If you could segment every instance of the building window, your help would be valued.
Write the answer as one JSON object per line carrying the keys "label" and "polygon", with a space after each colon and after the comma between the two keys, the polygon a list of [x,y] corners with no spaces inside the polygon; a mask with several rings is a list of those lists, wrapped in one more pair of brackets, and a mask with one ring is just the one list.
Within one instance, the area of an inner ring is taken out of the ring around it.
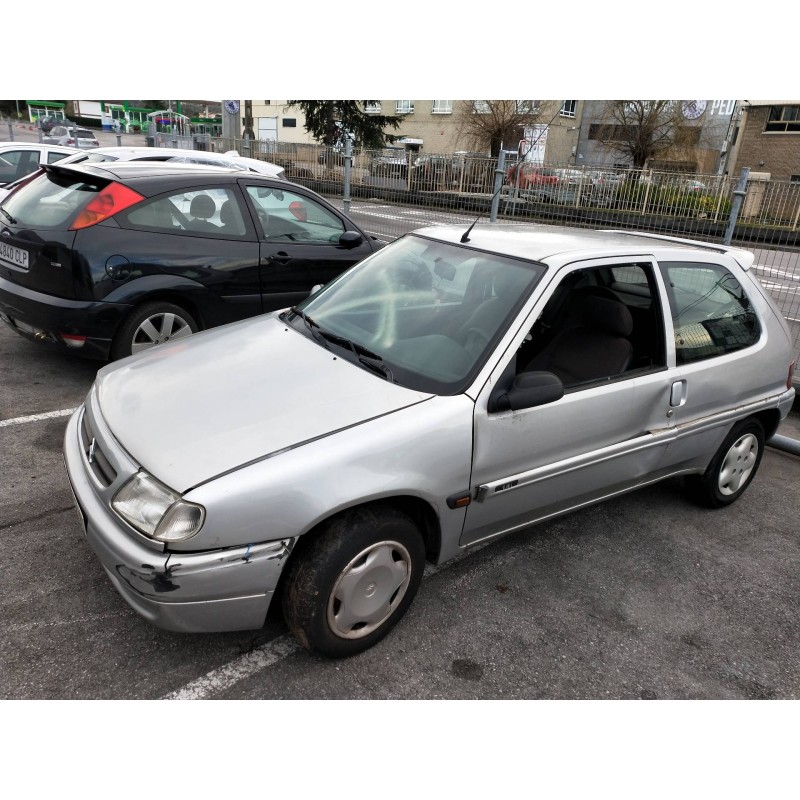
{"label": "building window", "polygon": [[517,100],[515,108],[517,114],[535,114],[540,112],[540,104],[538,100]]}
{"label": "building window", "polygon": [[396,102],[395,113],[399,115],[402,114],[410,114],[414,112],[414,106],[411,100],[397,100]]}
{"label": "building window", "polygon": [[800,106],[772,106],[770,109],[768,120],[765,126],[764,132],[789,133],[800,133]]}
{"label": "building window", "polygon": [[432,105],[432,114],[451,114],[453,109],[452,108],[452,100],[433,100]]}
{"label": "building window", "polygon": [[489,104],[486,100],[473,100],[473,113],[482,114],[487,114],[491,112]]}
{"label": "building window", "polygon": [[576,112],[577,100],[566,100],[563,105],[560,112],[560,116],[575,118]]}
{"label": "building window", "polygon": [[794,174],[790,176],[790,182],[793,183],[800,183],[800,174]]}
{"label": "building window", "polygon": [[292,118],[284,117],[282,120],[282,127],[292,128],[296,127],[297,122],[296,118]]}
{"label": "building window", "polygon": [[364,108],[364,113],[376,114],[380,114],[382,110],[381,101],[378,101],[371,102],[365,103]]}

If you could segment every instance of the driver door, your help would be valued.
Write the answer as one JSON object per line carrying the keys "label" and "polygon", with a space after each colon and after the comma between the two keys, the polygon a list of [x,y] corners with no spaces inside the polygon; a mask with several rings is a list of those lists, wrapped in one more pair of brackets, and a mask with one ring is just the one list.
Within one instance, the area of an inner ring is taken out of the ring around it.
{"label": "driver door", "polygon": [[354,226],[334,209],[317,198],[278,185],[243,181],[259,237],[261,291],[264,311],[277,310],[292,306],[306,298],[314,286],[328,282],[372,252],[372,247],[368,238],[362,234],[360,242],[342,244],[340,240],[345,230],[354,230]]}
{"label": "driver door", "polygon": [[[636,264],[605,260],[562,269],[519,333],[517,342],[481,391],[475,408],[472,486],[474,498],[468,509],[460,545],[472,544],[629,489],[656,473],[671,437],[670,386],[675,374],[666,367],[663,290],[653,259],[638,259]],[[571,293],[604,283],[639,320],[629,335],[634,354],[625,366],[611,369],[610,374],[570,385],[567,381],[562,399],[542,405],[518,410],[491,411],[491,396],[508,377],[526,371],[526,364],[538,362],[536,336],[542,336],[542,351],[556,338],[559,326],[566,330],[577,325],[568,305]],[[541,323],[546,320],[553,330],[541,332]]]}

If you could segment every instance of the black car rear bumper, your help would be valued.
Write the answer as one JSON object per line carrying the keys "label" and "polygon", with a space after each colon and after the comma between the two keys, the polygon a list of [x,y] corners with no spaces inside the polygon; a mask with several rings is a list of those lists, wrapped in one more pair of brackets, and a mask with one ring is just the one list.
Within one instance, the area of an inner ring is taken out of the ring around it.
{"label": "black car rear bumper", "polygon": [[41,342],[84,357],[108,360],[113,336],[122,319],[131,309],[131,305],[93,301],[77,301],[52,296],[16,285],[0,276],[0,319],[20,335],[33,341]]}

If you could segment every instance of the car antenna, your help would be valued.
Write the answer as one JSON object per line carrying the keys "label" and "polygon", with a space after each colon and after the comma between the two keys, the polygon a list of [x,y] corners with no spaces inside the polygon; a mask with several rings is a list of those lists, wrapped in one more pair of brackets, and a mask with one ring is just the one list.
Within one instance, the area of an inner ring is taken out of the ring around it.
{"label": "car antenna", "polygon": [[[535,146],[546,131],[560,113],[563,107],[563,103],[555,114],[539,133],[535,140],[533,140],[521,159],[523,161]],[[475,220],[465,232],[460,239],[461,244],[469,242],[469,235],[474,227],[481,218],[486,214],[484,210]],[[497,195],[503,187],[502,181],[500,186],[493,195],[489,203],[490,208]]]}
{"label": "car antenna", "polygon": [[[469,240],[469,235],[476,224],[486,213],[484,209],[465,232],[460,239],[460,243],[467,243]],[[490,208],[495,198],[502,189],[504,184],[502,181],[500,186],[494,193],[489,202],[489,206]]]}

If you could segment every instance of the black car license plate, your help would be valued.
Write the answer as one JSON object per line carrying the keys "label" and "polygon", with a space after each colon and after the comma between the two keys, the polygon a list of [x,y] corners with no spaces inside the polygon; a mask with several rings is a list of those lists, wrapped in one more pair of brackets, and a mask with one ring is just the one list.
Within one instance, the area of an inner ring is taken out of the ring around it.
{"label": "black car license plate", "polygon": [[1,240],[0,241],[0,262],[11,268],[23,271],[29,271],[29,252],[22,248],[17,247]]}

